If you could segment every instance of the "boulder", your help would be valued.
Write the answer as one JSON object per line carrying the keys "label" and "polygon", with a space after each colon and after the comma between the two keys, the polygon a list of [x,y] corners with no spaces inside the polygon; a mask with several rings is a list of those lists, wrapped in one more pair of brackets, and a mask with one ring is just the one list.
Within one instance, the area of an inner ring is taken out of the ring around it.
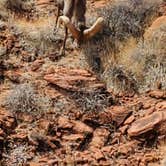
{"label": "boulder", "polygon": [[128,130],[129,137],[130,136],[139,136],[139,135],[147,132],[151,130],[156,129],[154,128],[163,122],[166,121],[166,111],[162,111],[160,112],[155,112],[150,115],[137,120],[134,122],[133,122],[131,126]]}

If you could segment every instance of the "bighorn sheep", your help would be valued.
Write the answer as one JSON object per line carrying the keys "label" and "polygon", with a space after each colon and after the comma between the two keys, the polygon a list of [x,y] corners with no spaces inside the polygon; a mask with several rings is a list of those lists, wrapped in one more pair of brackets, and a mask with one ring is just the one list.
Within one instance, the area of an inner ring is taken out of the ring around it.
{"label": "bighorn sheep", "polygon": [[[60,54],[65,54],[65,47],[68,34],[68,29],[69,29],[72,35],[77,41],[78,44],[80,44],[85,41],[94,36],[97,32],[101,30],[103,23],[103,18],[98,18],[97,20],[91,28],[87,29],[86,30],[85,21],[86,4],[86,0],[57,0],[58,8],[57,18],[56,21],[57,29],[59,28],[60,24],[62,24],[63,23],[65,27],[65,37],[63,43],[63,45],[61,49]],[[60,14],[60,10],[63,9],[63,16],[59,16]]]}

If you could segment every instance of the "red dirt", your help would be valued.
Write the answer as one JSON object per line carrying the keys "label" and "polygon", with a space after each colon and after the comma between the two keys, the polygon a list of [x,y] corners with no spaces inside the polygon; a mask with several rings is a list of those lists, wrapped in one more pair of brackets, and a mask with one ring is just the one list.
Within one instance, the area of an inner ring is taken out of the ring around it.
{"label": "red dirt", "polygon": [[[82,165],[123,166],[127,165],[132,166],[145,166],[151,163],[160,164],[165,154],[163,147],[165,147],[166,134],[166,92],[160,89],[151,91],[141,94],[114,94],[107,90],[104,83],[92,72],[85,66],[81,66],[76,62],[81,61],[79,52],[68,48],[67,52],[69,55],[53,63],[47,56],[48,54],[42,56],[38,56],[35,61],[27,61],[33,56],[29,53],[19,44],[19,38],[10,33],[7,26],[5,30],[0,32],[0,35],[4,37],[2,43],[11,54],[15,54],[20,56],[19,58],[6,62],[4,74],[5,80],[0,86],[0,164],[7,166],[20,165],[34,166],[75,165]],[[40,115],[33,115],[25,113],[17,113],[13,115],[4,105],[6,98],[10,93],[13,85],[17,85],[31,81],[36,87],[38,93],[43,94],[50,98],[57,105],[52,107],[46,112]],[[83,104],[81,105],[79,101],[88,100],[87,96],[95,92],[104,95],[105,100],[109,99],[107,103],[102,108],[99,104],[98,109],[91,110],[87,108],[83,110]],[[100,1],[87,1],[94,8],[100,8],[107,2],[102,0]],[[41,3],[45,5],[49,4],[43,0],[37,4]],[[78,55],[72,57],[72,53]],[[72,66],[79,66],[74,68]]]}

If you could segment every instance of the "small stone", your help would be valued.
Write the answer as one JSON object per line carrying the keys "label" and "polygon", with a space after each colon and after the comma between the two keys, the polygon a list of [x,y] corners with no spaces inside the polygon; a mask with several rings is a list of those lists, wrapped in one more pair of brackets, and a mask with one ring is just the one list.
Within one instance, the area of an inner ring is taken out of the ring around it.
{"label": "small stone", "polygon": [[14,82],[19,83],[21,82],[21,74],[19,72],[13,71],[8,71],[6,72],[5,72],[4,76],[8,78],[10,80]]}
{"label": "small stone", "polygon": [[79,91],[84,90],[91,91],[96,89],[103,88],[106,86],[98,80],[96,76],[93,76],[90,72],[86,70],[76,69],[58,68],[59,69],[55,69],[54,73],[48,74],[45,75],[44,78],[46,81],[52,84],[54,84],[59,87],[67,90],[74,91]]}
{"label": "small stone", "polygon": [[90,149],[95,147],[96,148],[102,148],[106,142],[110,133],[107,129],[102,128],[98,128],[94,131],[92,140],[90,144],[89,145]]}
{"label": "small stone", "polygon": [[80,134],[69,134],[71,135],[66,135],[61,138],[66,141],[71,141],[75,142],[82,141],[84,138],[84,136]]}
{"label": "small stone", "polygon": [[3,58],[2,56],[6,55],[7,51],[5,47],[0,46],[0,59],[4,59]]}
{"label": "small stone", "polygon": [[126,108],[123,106],[115,106],[109,109],[110,114],[111,112],[112,119],[115,123],[116,121],[116,125],[119,126],[123,123],[126,118],[131,112],[132,111],[130,111]]}
{"label": "small stone", "polygon": [[31,70],[34,71],[38,70],[44,63],[44,60],[38,60],[34,61],[31,67]]}
{"label": "small stone", "polygon": [[62,117],[61,116],[58,120],[58,127],[64,129],[69,129],[73,127],[73,125],[68,118]]}
{"label": "small stone", "polygon": [[155,105],[155,109],[158,110],[164,110],[162,111],[166,110],[166,101],[162,101],[160,102]]}
{"label": "small stone", "polygon": [[101,150],[98,149],[98,148],[95,148],[91,149],[91,150],[94,155],[93,155],[96,160],[104,159],[105,157]]}
{"label": "small stone", "polygon": [[73,125],[73,130],[78,133],[85,133],[83,134],[88,133],[92,133],[93,131],[93,129],[84,123],[80,121],[73,121],[75,120],[72,121]]}
{"label": "small stone", "polygon": [[135,119],[134,115],[131,115],[130,117],[125,120],[124,125],[128,125],[132,123]]}
{"label": "small stone", "polygon": [[0,136],[4,137],[3,136],[5,135],[4,131],[0,128]]}
{"label": "small stone", "polygon": [[123,134],[125,134],[128,128],[128,125],[126,125],[121,127],[120,126],[119,131]]}
{"label": "small stone", "polygon": [[118,148],[118,153],[120,153],[126,155],[130,152],[131,153],[135,150],[139,142],[137,141],[131,141],[131,142],[124,144],[120,145]]}

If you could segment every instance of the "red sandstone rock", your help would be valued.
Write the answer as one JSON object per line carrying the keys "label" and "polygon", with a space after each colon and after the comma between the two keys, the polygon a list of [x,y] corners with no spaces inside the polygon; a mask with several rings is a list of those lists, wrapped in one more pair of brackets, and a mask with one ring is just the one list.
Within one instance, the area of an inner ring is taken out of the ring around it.
{"label": "red sandstone rock", "polygon": [[131,136],[137,136],[153,129],[157,126],[155,125],[158,125],[164,121],[166,120],[166,112],[164,111],[162,112],[156,112],[150,115],[137,120],[138,121],[133,122],[131,126],[128,131],[128,134]]}
{"label": "red sandstone rock", "polygon": [[112,153],[110,152],[114,150],[114,146],[110,145],[108,146],[104,146],[102,149],[102,151],[108,153]]}
{"label": "red sandstone rock", "polygon": [[92,154],[93,152],[93,157],[97,160],[104,159],[105,157],[101,150],[97,148],[92,148],[94,149],[91,149]]}
{"label": "red sandstone rock", "polygon": [[166,25],[166,16],[160,16],[162,17],[158,17],[146,31],[144,35],[145,39],[148,39],[152,37],[155,31],[161,27],[161,26]]}
{"label": "red sandstone rock", "polygon": [[68,141],[76,142],[81,141],[84,139],[84,135],[80,134],[72,134],[68,135],[64,135],[62,138],[63,140]]}
{"label": "red sandstone rock", "polygon": [[110,133],[107,129],[102,128],[98,128],[94,131],[92,140],[90,144],[89,143],[89,147],[90,149],[95,147],[96,148],[102,148],[106,142]]}
{"label": "red sandstone rock", "polygon": [[50,125],[50,121],[43,119],[41,119],[38,123],[38,127],[39,129],[44,131],[44,133],[47,133],[49,129]]}
{"label": "red sandstone rock", "polygon": [[52,141],[51,143],[50,137],[47,137],[47,136],[43,134],[38,131],[32,131],[30,132],[29,132],[28,136],[29,144],[30,142],[33,146],[34,145],[38,146],[40,142],[41,143],[42,142],[43,146],[45,144],[51,148],[54,149],[57,147]]}
{"label": "red sandstone rock", "polygon": [[121,127],[120,126],[119,131],[123,134],[125,134],[128,128],[128,125],[125,125]]}
{"label": "red sandstone rock", "polygon": [[137,141],[131,141],[131,142],[124,144],[123,144],[118,147],[118,153],[120,153],[126,155],[129,153],[135,152],[134,151],[136,148],[139,142]]}
{"label": "red sandstone rock", "polygon": [[61,96],[62,96],[62,94],[54,89],[55,88],[46,88],[45,90],[45,94],[51,98],[51,99],[55,99]]}
{"label": "red sandstone rock", "polygon": [[155,107],[156,110],[164,110],[162,111],[166,110],[166,101],[162,101],[158,103],[157,103]]}
{"label": "red sandstone rock", "polygon": [[93,129],[84,123],[80,121],[72,121],[73,125],[73,130],[77,133],[92,133],[93,131]]}
{"label": "red sandstone rock", "polygon": [[49,74],[44,76],[44,79],[50,83],[54,84],[64,89],[69,90],[75,91],[88,90],[94,90],[99,88],[103,88],[104,86],[104,84],[99,82],[96,77],[93,76],[90,72],[85,70],[81,70],[77,69],[78,70],[73,69],[59,68],[61,69],[56,69],[54,74]]}
{"label": "red sandstone rock", "polygon": [[17,133],[10,136],[11,139],[17,141],[15,140],[26,141],[27,137],[27,134],[25,133]]}
{"label": "red sandstone rock", "polygon": [[34,61],[31,67],[31,70],[34,71],[38,70],[44,63],[44,60],[38,60]]}
{"label": "red sandstone rock", "polygon": [[58,120],[58,127],[64,129],[70,129],[74,126],[73,125],[68,118],[62,117],[61,116]]}
{"label": "red sandstone rock", "polygon": [[149,96],[153,97],[157,99],[166,99],[166,91],[156,90],[157,91],[153,91],[149,92]]}
{"label": "red sandstone rock", "polygon": [[16,121],[14,117],[13,117],[11,113],[10,113],[6,110],[4,110],[0,108],[0,126],[2,126],[2,130],[4,127],[5,131],[9,132],[10,131],[16,127]]}
{"label": "red sandstone rock", "polygon": [[112,115],[110,111],[108,110],[104,111],[99,113],[99,119],[98,117],[100,124],[108,124],[112,122]]}
{"label": "red sandstone rock", "polygon": [[158,126],[158,130],[157,130],[159,134],[165,136],[166,138],[166,120],[162,122],[161,125]]}
{"label": "red sandstone rock", "polygon": [[18,72],[12,71],[8,71],[4,73],[4,76],[8,78],[10,80],[14,82],[19,83],[21,80],[21,74]]}
{"label": "red sandstone rock", "polygon": [[36,3],[36,5],[43,5],[51,3],[50,2],[50,0],[38,0]]}
{"label": "red sandstone rock", "polygon": [[123,106],[115,106],[109,109],[110,114],[111,112],[112,120],[117,123],[115,124],[118,126],[122,124],[126,118],[130,113],[132,111],[130,111],[126,108]]}
{"label": "red sandstone rock", "polygon": [[25,122],[32,123],[33,121],[34,120],[32,115],[22,112],[18,112],[20,113],[17,113],[17,119]]}
{"label": "red sandstone rock", "polygon": [[0,136],[4,137],[3,136],[5,135],[4,131],[0,128]]}
{"label": "red sandstone rock", "polygon": [[125,120],[124,125],[131,124],[135,119],[135,117],[133,115],[131,116]]}

